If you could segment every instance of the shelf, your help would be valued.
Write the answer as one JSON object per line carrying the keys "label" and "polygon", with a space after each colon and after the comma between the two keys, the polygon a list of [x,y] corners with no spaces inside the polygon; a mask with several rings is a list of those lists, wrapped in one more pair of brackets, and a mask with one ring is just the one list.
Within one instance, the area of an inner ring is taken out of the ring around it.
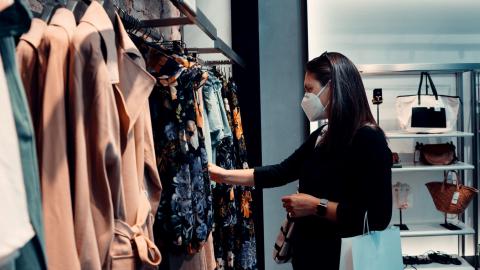
{"label": "shelf", "polygon": [[407,74],[420,74],[420,72],[428,72],[432,74],[455,74],[453,73],[472,71],[472,70],[476,71],[480,70],[480,64],[476,63],[447,63],[443,64],[425,63],[418,63],[416,64],[373,64],[357,65],[357,69],[361,72],[362,75],[384,75]]}
{"label": "shelf", "polygon": [[465,259],[457,256],[457,257],[462,263],[462,265],[444,265],[436,263],[429,264],[423,265],[413,265],[416,267],[414,268],[410,266],[403,269],[408,270],[419,269],[440,270],[475,270]]}
{"label": "shelf", "polygon": [[446,229],[440,225],[441,221],[433,223],[435,222],[417,224],[410,224],[406,223],[409,229],[408,231],[400,231],[401,237],[416,237],[439,236],[462,235],[470,235],[475,234],[475,230],[472,228],[467,226],[463,223],[459,221],[459,224],[455,223],[461,230],[454,231]]}
{"label": "shelf", "polygon": [[403,168],[392,168],[392,172],[402,172],[423,171],[435,171],[456,170],[473,170],[474,166],[473,165],[462,162],[458,162],[454,164],[450,165],[426,165],[419,163],[415,164],[403,162],[402,164]]}
{"label": "shelf", "polygon": [[454,131],[445,133],[427,134],[408,133],[403,131],[386,131],[385,133],[387,138],[392,139],[397,139],[418,138],[431,138],[452,137],[473,137],[474,134],[470,132]]}
{"label": "shelf", "polygon": [[184,16],[180,17],[144,20],[141,23],[140,27],[144,28],[163,27],[177,25],[195,25],[207,35],[214,43],[213,48],[189,48],[188,52],[195,52],[200,54],[205,53],[220,53],[240,66],[245,68],[246,64],[245,61],[229,46],[217,35],[217,30],[214,25],[202,11],[201,9],[197,8],[193,11],[187,2],[179,0],[170,0],[174,4]]}

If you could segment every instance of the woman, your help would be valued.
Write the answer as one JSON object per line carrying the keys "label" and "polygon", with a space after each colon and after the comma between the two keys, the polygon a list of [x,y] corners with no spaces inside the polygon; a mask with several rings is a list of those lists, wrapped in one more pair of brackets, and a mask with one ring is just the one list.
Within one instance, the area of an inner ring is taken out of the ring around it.
{"label": "woman", "polygon": [[299,189],[298,193],[282,197],[283,207],[295,220],[295,226],[292,238],[292,265],[295,270],[312,269],[338,270],[341,242],[341,238],[362,234],[364,216],[367,210],[370,230],[384,230],[390,222],[392,209],[391,178],[392,155],[383,132],[377,125],[371,113],[360,74],[352,62],[341,53],[325,53],[307,63],[304,82],[305,94],[301,105],[310,121],[328,119],[328,125],[321,127],[310,135],[306,142],[289,157],[279,164],[244,170],[225,170],[212,164],[208,165],[211,176],[216,182],[238,185],[254,186],[258,188],[278,187],[299,179]]}

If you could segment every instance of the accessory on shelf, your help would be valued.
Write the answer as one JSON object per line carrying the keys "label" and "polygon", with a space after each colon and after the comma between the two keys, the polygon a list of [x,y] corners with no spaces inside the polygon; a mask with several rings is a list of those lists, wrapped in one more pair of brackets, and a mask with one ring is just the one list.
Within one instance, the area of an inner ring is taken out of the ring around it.
{"label": "accessory on shelf", "polygon": [[419,161],[427,165],[447,165],[452,164],[458,160],[456,153],[456,148],[453,142],[440,144],[424,144],[417,142],[415,147],[414,158],[414,163],[418,162],[417,161],[417,151],[419,154]]}
{"label": "accessory on shelf", "polygon": [[373,90],[373,94],[372,103],[375,105],[377,105],[377,122],[378,126],[380,124],[379,119],[379,105],[383,103],[382,90],[382,88],[376,88]]}
{"label": "accessory on shelf", "polygon": [[394,224],[394,226],[396,226],[400,228],[400,230],[409,230],[407,226],[403,223],[403,215],[402,211],[411,207],[413,203],[412,195],[410,191],[411,191],[411,187],[407,184],[405,183],[397,182],[396,184],[392,186],[393,191],[394,207],[398,209],[399,209],[400,224]]}
{"label": "accessory on shelf", "polygon": [[461,265],[462,264],[460,260],[459,259],[444,253],[438,252],[432,252],[428,254],[428,258],[434,263],[447,264]]}
{"label": "accessory on shelf", "polygon": [[403,256],[403,261],[404,265],[408,266],[417,265],[423,265],[432,263],[432,260],[427,256],[429,255],[420,255],[418,256]]}
{"label": "accessory on shelf", "polygon": [[426,184],[427,187],[433,199],[435,205],[438,210],[445,213],[454,214],[460,214],[464,212],[473,198],[479,191],[475,188],[459,184],[460,180],[460,175],[455,171],[450,171],[456,174],[456,183],[454,184],[447,183],[448,179],[448,170],[444,174],[444,182],[430,182]]}
{"label": "accessory on shelf", "polygon": [[398,153],[394,152],[392,153],[392,157],[393,163],[392,168],[400,168],[402,167],[400,158]]}
{"label": "accessory on shelf", "polygon": [[[452,96],[438,95],[436,88],[428,72],[422,72],[420,82],[418,88],[417,95],[413,95],[397,96],[396,101],[396,107],[397,117],[401,129],[413,133],[439,133],[452,131],[457,121],[460,102],[459,96]],[[421,89],[424,75],[426,78],[426,89],[425,94],[421,94]],[[430,84],[433,95],[429,95],[428,90]]]}

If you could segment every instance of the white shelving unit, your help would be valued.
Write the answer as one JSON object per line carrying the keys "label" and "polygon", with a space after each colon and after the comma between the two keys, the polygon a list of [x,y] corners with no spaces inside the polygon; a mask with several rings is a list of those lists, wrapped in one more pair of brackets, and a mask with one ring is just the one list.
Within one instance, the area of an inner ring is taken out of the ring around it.
{"label": "white shelving unit", "polygon": [[[454,131],[446,133],[432,134],[418,134],[399,131],[386,131],[386,137],[390,140],[404,139],[415,140],[434,138],[454,138],[457,142],[457,147],[459,158],[465,161],[466,159],[465,140],[471,140],[472,144],[471,151],[471,158],[472,162],[477,163],[478,157],[478,138],[477,134],[467,132],[464,125],[468,125],[467,130],[478,131],[477,117],[476,113],[471,113],[477,106],[477,79],[476,75],[480,69],[480,64],[469,64],[456,63],[452,64],[406,64],[384,65],[361,65],[357,67],[363,76],[418,75],[422,72],[428,71],[432,74],[455,74],[457,95],[462,98],[464,94],[463,79],[464,72],[470,72],[470,103],[462,104],[459,114],[458,125],[458,131]],[[461,222],[455,225],[459,226],[462,230],[449,230],[441,226],[442,220],[435,222],[406,222],[409,229],[408,231],[401,231],[401,238],[413,237],[454,236],[459,236],[459,245],[458,254],[465,257],[465,236],[473,235],[475,245],[474,250],[476,255],[477,249],[478,235],[476,231],[478,226],[478,200],[476,197],[472,203],[474,223],[472,227],[468,226]],[[412,173],[430,171],[461,170],[472,170],[474,187],[478,188],[478,179],[479,175],[476,167],[478,164],[473,165],[466,162],[458,162],[454,164],[443,166],[438,166],[426,165],[419,163],[415,164],[412,162],[401,162],[402,168],[392,168],[392,173],[398,173],[407,172]],[[463,265],[445,265],[437,264],[415,265],[415,269],[456,270],[473,270],[474,268],[467,261],[460,257]],[[464,120],[464,115],[470,115],[471,119],[470,124],[466,124]],[[468,114],[465,113],[465,106],[468,106]],[[409,266],[407,269],[414,269]]]}
{"label": "white shelving unit", "polygon": [[461,228],[461,230],[455,231],[447,230],[439,224],[442,222],[430,222],[428,223],[421,223],[415,224],[409,223],[408,225],[409,231],[401,231],[401,237],[417,237],[440,236],[463,235],[471,235],[475,234],[475,230],[461,222],[454,224]]}
{"label": "white shelving unit", "polygon": [[454,131],[445,133],[429,134],[408,133],[403,131],[386,131],[385,133],[387,138],[392,139],[417,139],[430,138],[461,137],[472,137],[475,135],[474,134],[470,132]]}
{"label": "white shelving unit", "polygon": [[431,171],[435,171],[456,170],[472,170],[475,168],[474,165],[462,162],[457,162],[453,164],[449,165],[425,165],[421,163],[415,163],[417,164],[406,162],[402,162],[402,167],[400,168],[392,168],[392,172],[400,172]]}
{"label": "white shelving unit", "polygon": [[462,262],[462,265],[444,265],[436,263],[429,264],[423,265],[413,265],[416,267],[414,268],[410,266],[406,268],[403,269],[408,270],[414,270],[415,268],[419,270],[421,269],[436,270],[473,270],[474,268],[464,259],[460,257],[457,258]]}

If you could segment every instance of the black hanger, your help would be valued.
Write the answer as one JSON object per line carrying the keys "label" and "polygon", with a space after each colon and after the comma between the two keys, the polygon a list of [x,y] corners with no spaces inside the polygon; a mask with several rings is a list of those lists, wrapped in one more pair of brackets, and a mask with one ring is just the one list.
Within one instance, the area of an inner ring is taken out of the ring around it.
{"label": "black hanger", "polygon": [[[115,6],[112,0],[99,0],[98,2],[102,5],[111,21],[114,27],[116,33],[118,32],[116,28],[117,28],[116,17],[116,13]],[[85,0],[83,1],[87,1],[89,0]]]}
{"label": "black hanger", "polygon": [[90,1],[76,0],[68,0],[67,5],[66,3],[66,8],[70,10],[74,15],[75,19],[77,23],[78,24],[81,18],[84,14],[90,3]]}
{"label": "black hanger", "polygon": [[61,1],[59,0],[47,0],[44,5],[43,8],[43,9],[39,17],[40,19],[44,21],[48,24],[53,16],[53,15],[58,7],[62,6],[62,7],[66,5],[66,0]]}

